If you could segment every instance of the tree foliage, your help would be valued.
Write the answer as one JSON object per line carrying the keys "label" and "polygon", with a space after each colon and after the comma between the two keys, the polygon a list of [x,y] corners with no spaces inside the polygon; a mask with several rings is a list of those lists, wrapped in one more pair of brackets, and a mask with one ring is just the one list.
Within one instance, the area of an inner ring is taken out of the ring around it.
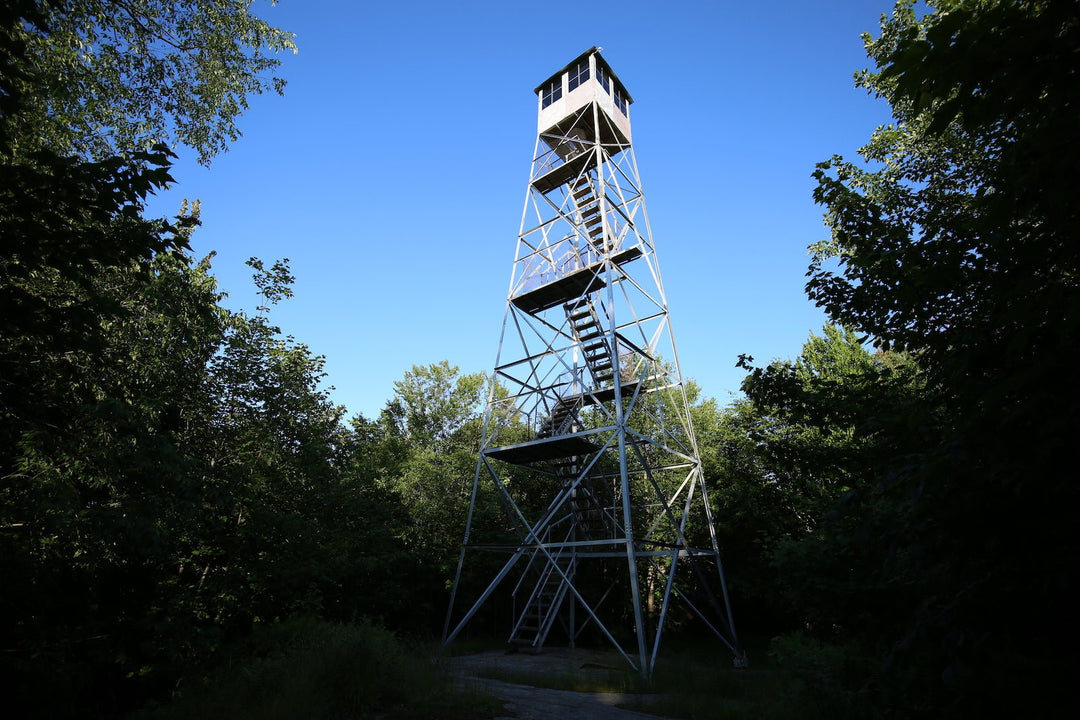
{"label": "tree foliage", "polygon": [[[322,360],[269,324],[268,318],[223,309],[207,260],[196,263],[187,254],[189,236],[199,221],[196,205],[171,222],[142,217],[145,197],[168,182],[170,153],[162,147],[94,160],[59,154],[64,144],[29,134],[48,82],[37,82],[41,69],[28,62],[35,32],[46,36],[46,13],[74,6],[15,3],[0,11],[1,70],[0,177],[0,432],[0,563],[8,591],[0,595],[0,645],[8,708],[22,716],[112,716],[172,687],[190,667],[254,624],[301,611],[355,616],[355,596],[347,603],[342,591],[366,581],[361,568],[344,562],[356,556],[353,534],[379,517],[362,489],[354,492],[340,470],[349,441],[321,382]],[[265,270],[254,262],[267,307],[290,294],[287,263]]]}
{"label": "tree foliage", "polygon": [[296,49],[291,33],[275,28],[252,14],[253,0],[187,0],[178,3],[159,0],[42,0],[40,22],[23,26],[20,36],[28,64],[34,68],[33,86],[26,91],[27,104],[19,119],[19,151],[25,154],[44,145],[64,155],[73,154],[100,159],[161,143],[191,146],[204,164],[240,136],[236,118],[249,107],[249,99],[270,89],[283,94],[285,81],[271,74],[281,64],[274,54]]}
{"label": "tree foliage", "polygon": [[978,386],[1008,376],[1019,396],[1025,377],[1037,384],[1049,371],[1063,344],[1075,341],[1076,243],[1077,208],[1066,168],[1076,166],[1076,152],[1069,138],[1080,117],[1076,76],[1077,2],[941,2],[939,10],[919,19],[909,3],[901,3],[878,39],[867,38],[867,51],[880,69],[859,74],[859,84],[889,101],[897,121],[876,131],[862,153],[871,170],[837,157],[818,168],[815,198],[827,207],[832,239],[818,245],[807,292],[838,321],[871,335],[883,345],[922,351],[943,386],[963,387],[966,375]]}
{"label": "tree foliage", "polygon": [[788,594],[802,603],[802,616],[823,637],[838,632],[877,653],[887,671],[867,672],[861,692],[899,703],[902,712],[965,715],[1049,707],[1062,659],[1057,649],[1076,642],[1069,604],[1079,582],[1076,538],[1068,511],[1078,500],[1074,484],[1059,471],[1071,461],[1070,440],[1078,432],[1077,381],[1070,364],[1080,339],[1075,185],[1067,179],[1078,158],[1070,136],[1078,122],[1080,3],[999,0],[942,1],[920,15],[911,2],[900,2],[865,47],[876,68],[857,74],[858,85],[890,102],[896,121],[875,131],[857,163],[837,157],[817,167],[815,199],[825,207],[830,239],[815,245],[806,291],[831,317],[886,353],[856,362],[851,373],[814,372],[822,356],[810,343],[799,361],[754,370],[745,387],[763,435],[760,455],[767,473],[834,485],[810,514],[817,524],[803,539],[778,545],[772,561],[785,573]]}
{"label": "tree foliage", "polygon": [[[864,544],[866,511],[877,502],[882,478],[912,456],[926,438],[907,422],[918,413],[922,386],[920,371],[911,358],[894,352],[868,352],[852,331],[828,324],[820,335],[811,335],[797,358],[755,368],[745,356],[740,364],[751,372],[742,384],[746,397],[728,408],[717,423],[705,424],[706,468],[719,482],[717,514],[735,594],[744,594],[751,624],[772,623],[770,630],[811,627],[828,634],[862,627],[869,617],[880,626],[880,598],[871,597],[869,573],[876,563],[855,556],[876,547]],[[866,586],[859,591],[855,566]]]}
{"label": "tree foliage", "polygon": [[388,418],[400,434],[413,444],[437,452],[446,448],[453,440],[455,435],[479,418],[484,396],[485,382],[484,375],[477,373],[459,376],[459,369],[444,361],[426,366],[413,366],[400,381],[394,383],[394,397],[387,407]]}

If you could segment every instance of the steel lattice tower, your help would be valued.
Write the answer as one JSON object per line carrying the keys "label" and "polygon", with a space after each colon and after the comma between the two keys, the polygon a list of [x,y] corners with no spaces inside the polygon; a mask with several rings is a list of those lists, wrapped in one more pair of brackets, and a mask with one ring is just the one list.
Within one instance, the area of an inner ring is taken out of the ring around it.
{"label": "steel lattice tower", "polygon": [[[503,582],[513,586],[514,620],[509,643],[539,651],[557,622],[570,644],[589,626],[604,636],[644,676],[652,675],[669,609],[676,597],[740,658],[709,502],[631,140],[629,107],[633,100],[596,48],[591,48],[535,89],[539,102],[538,133],[494,374],[497,382],[488,401],[466,529],[444,633],[448,644]],[[462,568],[481,549],[510,555],[465,613],[460,613]],[[478,507],[494,495],[505,512],[512,533],[504,538],[472,538]]]}

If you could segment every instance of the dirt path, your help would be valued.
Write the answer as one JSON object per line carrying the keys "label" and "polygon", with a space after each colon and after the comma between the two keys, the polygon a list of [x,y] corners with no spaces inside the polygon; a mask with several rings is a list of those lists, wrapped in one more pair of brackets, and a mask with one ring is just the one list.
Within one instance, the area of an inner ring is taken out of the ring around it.
{"label": "dirt path", "polygon": [[551,678],[565,678],[587,675],[602,679],[622,670],[617,658],[608,653],[584,650],[550,649],[536,655],[522,654],[507,654],[502,650],[449,658],[448,662],[452,670],[463,682],[491,693],[505,702],[505,713],[496,720],[657,720],[660,716],[621,709],[617,705],[633,702],[647,702],[657,696],[611,692],[589,693],[547,689],[482,677],[488,674],[508,675],[526,682],[529,675],[541,675]]}

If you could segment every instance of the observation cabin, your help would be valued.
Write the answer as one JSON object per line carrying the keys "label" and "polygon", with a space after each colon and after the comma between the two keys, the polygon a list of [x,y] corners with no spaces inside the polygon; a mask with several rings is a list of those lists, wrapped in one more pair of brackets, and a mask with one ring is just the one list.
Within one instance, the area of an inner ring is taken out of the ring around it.
{"label": "observation cabin", "polygon": [[592,47],[534,89],[538,97],[538,133],[563,162],[564,170],[533,184],[544,193],[551,190],[585,168],[586,158],[579,163],[572,162],[576,157],[593,155],[585,152],[596,144],[602,145],[609,155],[614,155],[631,145],[629,106],[634,102],[624,86],[601,55],[598,47]]}

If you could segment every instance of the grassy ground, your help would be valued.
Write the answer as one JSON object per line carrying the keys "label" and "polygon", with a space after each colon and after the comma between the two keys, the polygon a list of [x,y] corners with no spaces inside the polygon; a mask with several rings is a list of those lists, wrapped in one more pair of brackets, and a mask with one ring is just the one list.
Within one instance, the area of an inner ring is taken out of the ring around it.
{"label": "grassy ground", "polygon": [[[260,629],[242,646],[233,648],[203,673],[193,673],[178,690],[172,702],[137,713],[131,720],[177,720],[191,718],[229,718],[233,720],[283,720],[295,718],[318,718],[408,720],[427,718],[457,720],[495,718],[503,704],[474,684],[455,679],[449,670],[454,656],[505,648],[505,643],[483,639],[452,645],[448,654],[435,645],[412,644],[371,623],[338,624],[302,619]],[[825,648],[797,637],[771,643],[765,639],[749,641],[750,668],[734,669],[730,654],[717,644],[669,641],[660,656],[654,676],[647,682],[616,653],[606,647],[568,664],[526,668],[530,663],[500,662],[497,669],[484,671],[481,676],[518,684],[588,693],[611,692],[628,696],[622,707],[683,720],[810,720],[818,718],[867,718],[875,715],[859,695],[846,694],[834,679],[861,661],[857,653]]]}
{"label": "grassy ground", "polygon": [[539,674],[531,669],[515,669],[510,662],[482,673],[484,677],[537,687],[593,693],[610,692],[631,695],[620,707],[685,720],[744,720],[763,718],[781,720],[816,716],[802,698],[802,685],[790,671],[778,665],[768,652],[768,641],[751,642],[751,657],[758,656],[747,669],[734,669],[730,654],[713,642],[707,645],[691,643],[672,644],[659,657],[655,674],[651,680],[644,679],[612,651],[599,667],[563,668]]}
{"label": "grassy ground", "polygon": [[214,668],[182,685],[171,703],[139,712],[132,720],[178,720],[192,718],[229,718],[233,720],[290,720],[296,718],[319,718],[408,720],[437,717],[450,720],[494,717],[502,705],[498,700],[474,688],[455,683],[432,648],[402,641],[381,627],[368,623],[338,624],[303,618],[260,630],[243,646],[231,650]]}

